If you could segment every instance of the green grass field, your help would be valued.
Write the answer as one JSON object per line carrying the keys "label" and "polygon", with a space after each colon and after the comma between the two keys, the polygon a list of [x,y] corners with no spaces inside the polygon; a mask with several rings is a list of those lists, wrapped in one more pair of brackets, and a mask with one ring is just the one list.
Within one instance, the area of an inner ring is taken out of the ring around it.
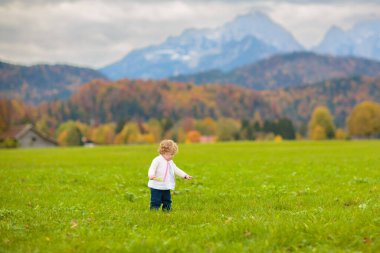
{"label": "green grass field", "polygon": [[347,142],[256,142],[180,145],[180,152],[174,159],[178,167],[195,177],[190,182],[177,178],[177,186],[173,196],[173,211],[169,213],[149,211],[150,192],[147,186],[147,172],[151,161],[156,155],[157,145],[83,148],[69,148],[22,150],[0,150],[0,252],[245,252],[380,252],[380,141],[351,141]]}

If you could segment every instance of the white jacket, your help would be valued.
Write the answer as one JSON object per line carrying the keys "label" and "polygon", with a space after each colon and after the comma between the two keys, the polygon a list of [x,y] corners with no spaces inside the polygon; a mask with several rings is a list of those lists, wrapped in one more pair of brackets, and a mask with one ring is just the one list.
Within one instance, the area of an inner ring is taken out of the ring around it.
{"label": "white jacket", "polygon": [[[154,176],[155,177],[162,179],[164,181],[153,180],[149,180],[148,185],[148,187],[161,190],[174,190],[175,186],[175,174],[183,178],[187,175],[185,172],[178,168],[172,160],[168,161],[161,155],[160,155],[153,159],[153,160],[149,169],[148,173],[148,177],[150,178]],[[165,177],[166,167],[167,168],[166,179]]]}

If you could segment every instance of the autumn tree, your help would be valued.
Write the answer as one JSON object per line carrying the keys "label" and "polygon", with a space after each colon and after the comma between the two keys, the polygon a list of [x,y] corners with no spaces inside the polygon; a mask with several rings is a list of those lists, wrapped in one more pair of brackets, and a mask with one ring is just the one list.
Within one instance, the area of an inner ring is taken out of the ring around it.
{"label": "autumn tree", "polygon": [[112,123],[108,123],[106,124],[100,125],[96,127],[91,130],[91,135],[90,139],[94,141],[95,143],[100,144],[111,144],[114,142],[115,134],[116,124]]}
{"label": "autumn tree", "polygon": [[195,130],[199,131],[202,135],[208,135],[206,136],[215,135],[216,133],[217,125],[215,121],[211,118],[209,117],[207,117],[201,120],[197,120],[195,124]]}
{"label": "autumn tree", "polygon": [[125,144],[129,143],[134,142],[137,140],[139,135],[140,135],[140,131],[138,126],[136,122],[127,122],[126,124],[125,122],[123,129],[116,135],[114,143],[117,144]]}
{"label": "autumn tree", "polygon": [[346,139],[346,134],[344,130],[339,128],[337,130],[336,128],[335,135],[335,139],[339,140],[343,140]]}
{"label": "autumn tree", "polygon": [[14,99],[12,100],[11,101],[12,113],[11,117],[12,121],[12,124],[18,124],[28,122],[32,121],[31,120],[28,116],[27,109],[28,107],[24,105],[22,101]]}
{"label": "autumn tree", "polygon": [[35,125],[36,129],[42,133],[43,133],[48,136],[53,136],[57,126],[57,121],[48,115],[46,114],[44,114],[36,120]]}
{"label": "autumn tree", "polygon": [[310,138],[316,140],[326,139],[331,139],[334,137],[335,133],[335,126],[333,122],[333,118],[330,112],[327,107],[321,106],[319,106],[314,110],[308,126],[309,130],[309,134]]}
{"label": "autumn tree", "polygon": [[57,140],[59,144],[59,145],[66,146],[77,146],[81,145],[81,141],[82,135],[79,128],[78,127],[75,123],[74,121],[69,121],[60,125],[57,131]]}
{"label": "autumn tree", "polygon": [[154,124],[154,128],[150,128],[149,124],[143,123],[137,124],[139,123],[135,122],[132,121],[125,124],[121,132],[116,135],[114,143],[117,144],[127,144],[150,143],[154,143],[156,140],[155,134],[159,134],[157,133],[149,132],[149,130],[154,130],[158,131],[160,130],[156,128],[160,126],[159,122],[155,123]]}
{"label": "autumn tree", "polygon": [[176,124],[173,127],[165,133],[164,138],[167,139],[172,139],[176,142],[182,143],[186,141],[186,133],[182,127],[181,123],[180,122]]}
{"label": "autumn tree", "polygon": [[196,122],[193,118],[189,117],[185,117],[185,118],[181,120],[181,126],[185,132],[188,132],[194,130],[195,126],[195,122]]}
{"label": "autumn tree", "polygon": [[315,140],[325,140],[327,138],[325,129],[320,125],[316,125],[315,128],[314,126],[310,132],[310,139]]}
{"label": "autumn tree", "polygon": [[365,101],[355,106],[348,118],[347,121],[349,133],[352,136],[363,137],[367,138],[378,135],[380,134],[380,104],[370,101]]}
{"label": "autumn tree", "polygon": [[186,143],[195,143],[200,142],[201,134],[196,130],[192,130],[188,132],[187,131],[186,139]]}
{"label": "autumn tree", "polygon": [[27,107],[22,101],[14,99],[10,100],[6,99],[0,99],[0,132],[5,130],[14,125],[23,124],[32,122],[32,119],[31,114],[33,114],[35,110],[33,106],[29,106]]}
{"label": "autumn tree", "polygon": [[151,118],[147,123],[147,128],[149,133],[153,135],[154,139],[154,142],[157,142],[161,140],[163,133],[163,129],[161,124],[157,119]]}
{"label": "autumn tree", "polygon": [[235,121],[234,119],[228,118],[222,118],[218,120],[217,125],[217,136],[218,140],[223,141],[228,141],[236,139],[240,126],[239,122]]}
{"label": "autumn tree", "polygon": [[0,101],[0,133],[4,131],[9,128],[12,122],[11,123],[12,109],[10,100],[2,99]]}
{"label": "autumn tree", "polygon": [[76,121],[75,123],[76,125],[80,130],[82,134],[82,136],[86,137],[88,139],[92,139],[90,138],[91,134],[91,129],[89,125],[79,121]]}
{"label": "autumn tree", "polygon": [[121,132],[117,134],[115,140],[115,144],[119,144],[136,143],[139,137],[140,133],[140,131],[137,123],[135,122],[127,122],[124,126]]}

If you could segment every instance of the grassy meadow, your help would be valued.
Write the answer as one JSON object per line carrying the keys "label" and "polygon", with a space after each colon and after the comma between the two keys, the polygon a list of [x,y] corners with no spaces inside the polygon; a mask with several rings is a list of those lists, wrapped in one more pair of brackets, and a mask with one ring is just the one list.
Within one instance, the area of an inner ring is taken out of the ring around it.
{"label": "grassy meadow", "polygon": [[151,161],[157,154],[157,145],[117,146],[110,147],[0,150],[0,252],[380,252],[380,141],[344,141],[306,142],[243,142],[208,144],[181,144],[179,153],[174,159],[176,165],[195,178],[189,182],[178,178],[176,188],[172,196],[173,211],[169,213],[149,211],[150,192],[147,186],[147,172]]}

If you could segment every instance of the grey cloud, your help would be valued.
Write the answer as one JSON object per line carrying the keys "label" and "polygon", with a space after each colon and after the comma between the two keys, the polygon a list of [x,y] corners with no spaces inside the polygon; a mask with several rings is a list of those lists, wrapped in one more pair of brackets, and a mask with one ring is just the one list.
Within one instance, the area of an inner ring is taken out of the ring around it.
{"label": "grey cloud", "polygon": [[[41,0],[19,1],[2,1],[0,3],[0,59],[10,60],[22,63],[47,62],[63,62],[95,67],[100,67],[119,59],[131,50],[162,42],[169,36],[179,35],[184,29],[193,27],[197,28],[214,27],[220,26],[237,15],[245,13],[252,9],[264,11],[273,19],[295,35],[301,42],[311,44],[322,36],[328,27],[333,24],[349,26],[355,20],[359,20],[371,12],[375,15],[380,15],[380,8],[376,8],[379,1],[360,1],[361,9],[351,7],[348,3],[357,4],[357,1],[248,1],[240,0],[236,1],[218,0],[205,1],[197,0],[173,1],[166,0],[132,1],[89,1],[79,0],[65,1],[61,0],[53,1]],[[337,14],[321,19],[325,13],[318,14],[318,8],[327,11],[333,11]],[[315,8],[315,13],[311,16],[307,8]],[[294,10],[298,10],[298,14],[294,14]]]}

